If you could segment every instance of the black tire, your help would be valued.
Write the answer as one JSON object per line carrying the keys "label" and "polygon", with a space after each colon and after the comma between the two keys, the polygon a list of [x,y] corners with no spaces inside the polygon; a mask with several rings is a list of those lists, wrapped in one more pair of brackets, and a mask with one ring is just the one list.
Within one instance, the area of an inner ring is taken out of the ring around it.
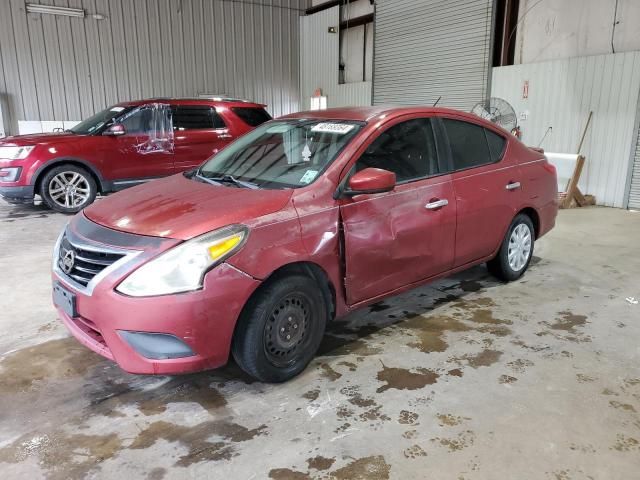
{"label": "black tire", "polygon": [[[495,258],[486,263],[490,273],[496,277],[504,281],[512,281],[521,277],[527,269],[530,263],[533,254],[535,239],[535,232],[532,220],[526,214],[518,214],[512,222],[503,240],[500,248]],[[517,228],[521,231],[525,226],[528,230],[530,241],[530,247],[528,253],[528,257],[520,268],[516,268],[510,263],[509,258],[510,243],[512,235]]]}
{"label": "black tire", "polygon": [[246,373],[263,382],[276,383],[287,381],[301,372],[315,356],[324,334],[329,310],[320,289],[314,280],[306,276],[297,274],[275,279],[265,284],[249,299],[238,321],[232,344],[232,353],[236,362]]}
{"label": "black tire", "polygon": [[[71,214],[79,211],[93,203],[97,194],[97,185],[92,175],[85,169],[72,164],[63,164],[53,168],[46,172],[40,183],[40,194],[47,206],[53,210],[63,213]],[[77,183],[72,190],[69,190],[69,195],[63,193],[61,197],[54,194],[62,185],[61,178],[65,178],[69,180],[76,178]]]}

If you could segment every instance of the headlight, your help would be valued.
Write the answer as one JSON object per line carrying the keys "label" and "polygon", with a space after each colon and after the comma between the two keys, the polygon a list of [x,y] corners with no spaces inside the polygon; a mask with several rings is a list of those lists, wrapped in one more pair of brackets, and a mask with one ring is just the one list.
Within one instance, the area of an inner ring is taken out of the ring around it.
{"label": "headlight", "polygon": [[26,158],[30,153],[33,150],[34,146],[0,146],[0,159],[21,160]]}
{"label": "headlight", "polygon": [[240,225],[233,225],[200,236],[176,246],[147,263],[127,277],[115,290],[126,295],[139,297],[171,294],[196,290],[202,287],[205,273],[239,250],[245,242],[248,235],[247,227]]}

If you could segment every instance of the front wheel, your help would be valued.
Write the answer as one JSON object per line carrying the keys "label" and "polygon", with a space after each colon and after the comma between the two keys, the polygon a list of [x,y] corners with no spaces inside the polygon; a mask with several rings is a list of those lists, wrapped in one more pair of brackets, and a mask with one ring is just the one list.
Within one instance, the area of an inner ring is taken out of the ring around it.
{"label": "front wheel", "polygon": [[83,209],[94,201],[97,193],[97,185],[91,174],[86,170],[75,165],[67,164],[55,167],[48,171],[43,178],[40,187],[40,194],[47,205],[54,210],[63,213],[75,213]]}
{"label": "front wheel", "polygon": [[488,268],[491,273],[498,278],[505,281],[512,281],[517,279],[522,276],[528,267],[532,256],[534,245],[535,231],[530,217],[524,214],[519,214],[513,220],[507,232],[496,257],[487,263]]}
{"label": "front wheel", "polygon": [[232,353],[235,360],[244,371],[260,381],[277,383],[291,379],[303,370],[313,358],[321,342],[327,321],[328,309],[320,289],[314,280],[306,276],[292,275],[271,281],[258,290],[248,302],[238,321],[232,345]]}

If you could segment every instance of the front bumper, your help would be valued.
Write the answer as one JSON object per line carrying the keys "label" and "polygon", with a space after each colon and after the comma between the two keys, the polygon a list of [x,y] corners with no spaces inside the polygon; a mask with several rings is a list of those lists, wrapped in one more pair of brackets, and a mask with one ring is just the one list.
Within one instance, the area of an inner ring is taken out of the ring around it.
{"label": "front bumper", "polygon": [[[58,307],[59,316],[70,331],[81,343],[102,356],[118,363],[121,368],[129,373],[144,374],[178,374],[216,368],[227,363],[235,324],[246,301],[259,285],[258,281],[227,264],[221,264],[206,275],[204,288],[198,291],[180,294],[155,297],[134,298],[121,295],[113,290],[114,285],[110,286],[99,284],[90,297],[75,289],[61,277],[54,273],[52,278],[76,294],[77,317],[71,318]],[[194,354],[188,357],[160,359],[146,358],[126,341],[120,331],[158,333],[172,335],[186,344]]]}
{"label": "front bumper", "polygon": [[0,184],[0,197],[11,203],[28,203],[33,201],[34,193],[34,186],[31,185],[27,186],[4,186]]}
{"label": "front bumper", "polygon": [[[228,264],[222,263],[205,275],[203,288],[194,292],[151,297],[130,297],[116,292],[115,288],[130,272],[161,252],[179,243],[174,240],[132,235],[105,228],[89,221],[80,212],[71,222],[66,231],[68,238],[85,248],[127,248],[131,253],[105,270],[85,287],[73,281],[54,264],[52,280],[76,295],[74,318],[58,307],[59,316],[72,334],[83,344],[95,352],[118,363],[126,372],[141,374],[179,374],[214,368],[224,365],[228,360],[235,324],[247,300],[259,285],[259,281]],[[141,342],[131,341],[138,333],[161,334],[146,345],[144,339],[150,340],[150,335],[137,335]],[[155,340],[163,335],[168,349],[165,355],[156,349],[164,342]]]}

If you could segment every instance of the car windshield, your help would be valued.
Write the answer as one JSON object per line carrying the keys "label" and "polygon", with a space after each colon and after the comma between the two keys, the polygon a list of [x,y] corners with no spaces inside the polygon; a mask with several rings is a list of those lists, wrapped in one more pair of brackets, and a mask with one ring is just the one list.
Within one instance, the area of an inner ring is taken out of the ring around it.
{"label": "car windshield", "polygon": [[83,135],[90,135],[98,132],[105,126],[111,123],[116,118],[130,110],[132,107],[113,106],[94,115],[76,125],[69,130],[73,133]]}
{"label": "car windshield", "polygon": [[218,154],[207,161],[197,172],[198,177],[206,179],[232,182],[237,185],[264,188],[298,188],[310,184],[322,173],[362,127],[361,123],[343,121],[296,119],[267,122],[227,147]]}

